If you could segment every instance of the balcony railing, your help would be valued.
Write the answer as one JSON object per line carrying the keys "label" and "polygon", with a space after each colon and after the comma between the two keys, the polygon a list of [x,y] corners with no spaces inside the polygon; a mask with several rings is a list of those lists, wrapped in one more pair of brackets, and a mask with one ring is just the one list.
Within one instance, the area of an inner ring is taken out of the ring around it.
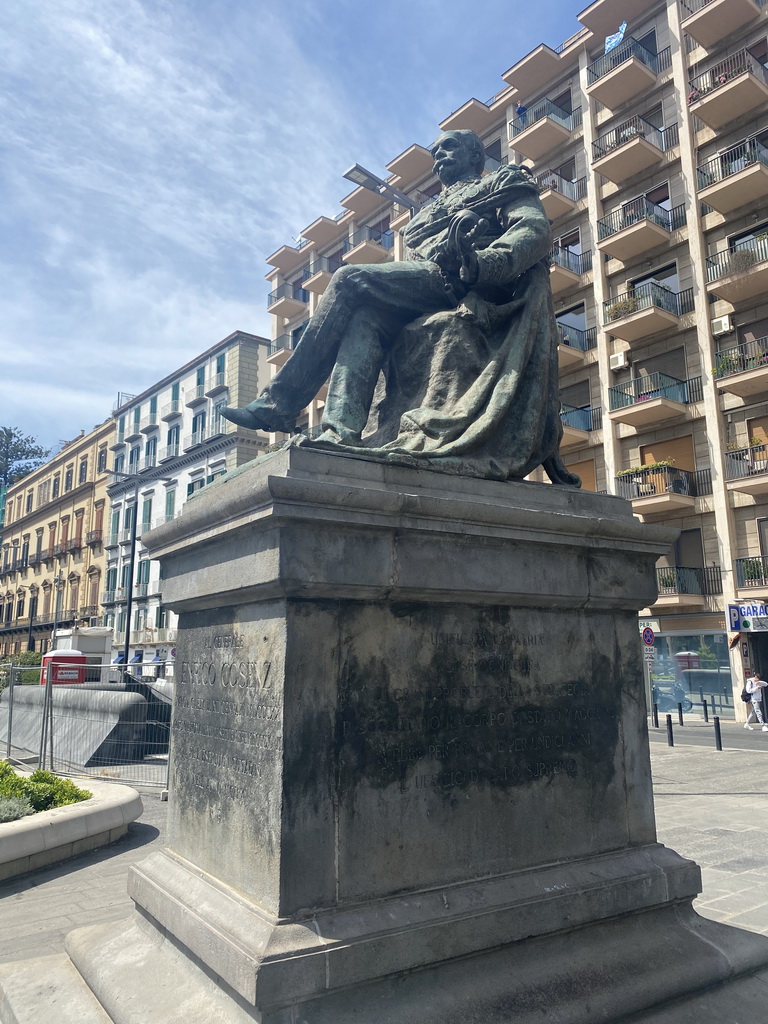
{"label": "balcony railing", "polygon": [[108,604],[114,603],[116,599],[115,595],[116,591],[113,589],[102,592],[101,599],[101,603],[105,605]]}
{"label": "balcony railing", "polygon": [[753,74],[759,81],[768,84],[768,76],[765,69],[751,54],[747,49],[742,49],[719,62],[709,70],[690,80],[689,85],[688,104],[692,104],[727,84],[734,79],[747,72]]}
{"label": "balcony railing", "polygon": [[669,567],[656,567],[656,577],[659,596],[692,595],[717,595],[722,593],[722,578],[720,566],[697,567],[671,566]]}
{"label": "balcony railing", "polygon": [[159,450],[159,461],[161,462],[171,458],[177,457],[179,454],[179,443],[171,444]]}
{"label": "balcony railing", "polygon": [[102,543],[103,531],[100,529],[88,531],[86,534],[86,544],[90,546],[93,545]]}
{"label": "balcony railing", "polygon": [[283,334],[270,342],[268,355],[273,355],[282,350],[286,350],[290,351],[294,349],[298,341],[292,334]]}
{"label": "balcony railing", "polygon": [[768,259],[768,234],[758,237],[753,237],[735,243],[727,250],[707,258],[707,281],[711,282],[728,275],[747,273],[753,265]]}
{"label": "balcony railing", "polygon": [[156,467],[157,463],[157,456],[156,452],[141,460],[139,467],[139,472],[143,472]]}
{"label": "balcony railing", "polygon": [[205,393],[210,394],[226,389],[226,373],[223,371],[213,375],[209,381]]}
{"label": "balcony railing", "polygon": [[647,282],[605,301],[603,311],[604,325],[608,325],[612,322],[642,310],[655,306],[679,317],[694,310],[693,288],[689,288],[679,293],[655,282]]}
{"label": "balcony railing", "polygon": [[284,283],[268,295],[267,305],[271,306],[281,299],[286,298],[293,299],[305,303],[309,303],[309,292],[305,289],[293,285],[289,283]]}
{"label": "balcony railing", "polygon": [[616,492],[619,496],[630,499],[669,493],[683,494],[695,497],[712,493],[711,471],[707,469],[693,472],[670,466],[650,466],[635,469],[616,477]]}
{"label": "balcony railing", "polygon": [[587,74],[588,86],[593,84],[617,67],[635,57],[657,74],[670,64],[670,48],[658,54],[653,53],[635,39],[630,36],[624,38],[621,44],[600,57],[587,67]]}
{"label": "balcony railing", "polygon": [[145,598],[148,596],[149,584],[147,583],[137,583],[134,588],[133,593],[134,598]]}
{"label": "balcony railing", "polygon": [[66,553],[66,542],[60,542],[54,544],[54,555],[58,556],[62,555]]}
{"label": "balcony railing", "polygon": [[158,425],[158,416],[157,412],[153,412],[142,418],[140,425],[140,430],[144,432]]}
{"label": "balcony railing", "polygon": [[740,172],[749,166],[759,162],[768,167],[768,149],[756,139],[749,139],[727,150],[714,159],[697,167],[697,188],[700,190]]}
{"label": "balcony railing", "polygon": [[725,460],[726,480],[732,480],[762,474],[768,472],[768,452],[764,444],[757,444],[744,448],[728,450],[725,454]]}
{"label": "balcony railing", "polygon": [[560,193],[575,202],[585,197],[587,190],[587,180],[585,176],[575,181],[568,181],[555,171],[548,170],[535,176],[534,179],[542,192],[549,189]]}
{"label": "balcony railing", "polygon": [[344,245],[344,251],[347,252],[359,245],[367,241],[371,241],[377,243],[386,249],[392,248],[394,244],[394,232],[390,229],[381,230],[373,228],[369,226],[364,226],[353,233]]}
{"label": "balcony railing", "polygon": [[713,370],[714,379],[721,379],[736,374],[763,367],[768,367],[768,337],[763,337],[718,352],[716,356],[717,362]]}
{"label": "balcony railing", "polygon": [[77,536],[77,535],[67,540],[67,551],[71,553],[82,549],[83,545],[82,536]]}
{"label": "balcony railing", "polygon": [[180,400],[174,400],[163,406],[161,414],[161,419],[168,419],[181,414],[182,408],[182,404]]}
{"label": "balcony railing", "polygon": [[597,327],[583,330],[558,322],[557,325],[560,336],[560,340],[562,344],[585,351],[592,349],[596,346]]}
{"label": "balcony railing", "polygon": [[306,280],[320,273],[327,273],[332,274],[342,266],[344,265],[341,261],[325,257],[317,257],[306,267],[303,273],[303,280]]}
{"label": "balcony railing", "polygon": [[678,125],[674,124],[662,129],[658,128],[638,115],[634,115],[602,136],[592,143],[593,155],[593,160],[598,160],[614,150],[629,143],[638,138],[643,138],[662,152],[677,144],[679,140]]}
{"label": "balcony railing", "polygon": [[551,258],[554,263],[577,274],[582,274],[591,269],[592,265],[592,254],[591,249],[581,253],[577,253],[567,249],[555,246],[551,253]]}
{"label": "balcony railing", "polygon": [[583,407],[577,408],[563,404],[560,408],[560,416],[562,423],[576,429],[586,431],[592,431],[600,429],[602,425],[602,411],[600,407]]}
{"label": "balcony railing", "polygon": [[644,220],[649,220],[670,232],[679,228],[685,223],[685,205],[681,204],[670,210],[665,209],[644,197],[640,197],[625,204],[618,210],[597,221],[598,233],[598,239],[602,240],[615,234]]}
{"label": "balcony railing", "polygon": [[612,411],[632,406],[638,403],[658,398],[665,398],[683,404],[700,401],[703,397],[702,378],[698,377],[687,380],[681,380],[662,373],[652,373],[609,388],[609,409]]}
{"label": "balcony railing", "polygon": [[207,435],[205,429],[201,429],[186,437],[183,444],[184,449],[186,450],[201,444],[205,441]]}
{"label": "balcony railing", "polygon": [[736,559],[734,563],[736,574],[736,588],[765,588],[768,584],[768,556],[751,556],[743,558]]}
{"label": "balcony railing", "polygon": [[[694,14],[709,4],[713,0],[680,0],[683,11],[682,17],[684,21],[690,15]],[[763,7],[766,0],[755,0],[756,7],[756,14],[760,12],[757,9]]]}
{"label": "balcony railing", "polygon": [[569,131],[573,130],[582,123],[582,110],[579,106],[571,112],[565,110],[557,105],[550,99],[543,99],[527,109],[526,113],[513,119],[510,123],[511,138],[515,137],[537,122],[548,117]]}
{"label": "balcony railing", "polygon": [[104,545],[105,548],[118,546],[119,540],[119,532],[111,532],[107,534],[106,539]]}

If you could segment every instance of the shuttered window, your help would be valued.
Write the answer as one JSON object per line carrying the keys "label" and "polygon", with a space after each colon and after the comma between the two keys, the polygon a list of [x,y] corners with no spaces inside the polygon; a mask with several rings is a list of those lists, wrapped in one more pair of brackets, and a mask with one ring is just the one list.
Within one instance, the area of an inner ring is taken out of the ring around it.
{"label": "shuttered window", "polygon": [[675,468],[695,472],[695,464],[692,435],[687,435],[681,437],[651,444],[641,447],[641,464],[649,464],[667,460],[671,460]]}

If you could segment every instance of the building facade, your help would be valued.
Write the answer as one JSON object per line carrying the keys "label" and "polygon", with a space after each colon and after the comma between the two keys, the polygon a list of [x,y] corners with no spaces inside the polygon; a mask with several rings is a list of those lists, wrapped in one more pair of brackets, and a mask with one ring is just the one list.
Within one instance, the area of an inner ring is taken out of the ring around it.
{"label": "building facade", "polygon": [[[113,629],[113,660],[122,660],[128,630],[129,660],[144,671],[172,674],[177,617],[162,606],[159,562],[150,560],[141,542],[142,533],[177,516],[187,499],[216,478],[263,453],[269,443],[268,437],[239,429],[219,415],[224,405],[246,405],[267,380],[260,380],[260,368],[270,347],[267,339],[237,331],[137,396],[120,394],[113,414],[112,469],[123,476],[112,476],[109,488],[110,506],[105,525],[106,566],[102,596],[103,624]],[[133,574],[131,570],[131,537],[135,536]],[[128,622],[129,590],[133,609]]]}
{"label": "building facade", "polygon": [[[561,339],[559,355],[564,462],[582,478],[584,488],[625,496],[644,520],[677,526],[681,532],[673,551],[657,565],[658,601],[640,616],[656,635],[648,665],[661,680],[686,667],[702,670],[702,689],[733,709],[732,690],[740,691],[746,667],[768,673],[768,507],[768,16],[759,0],[597,0],[578,16],[583,28],[556,48],[542,43],[502,74],[504,88],[485,102],[472,98],[440,124],[442,129],[471,128],[483,138],[490,168],[498,162],[526,163],[535,177],[554,233],[551,278]],[[344,198],[337,217],[320,217],[303,230],[298,246],[283,246],[269,258],[273,323],[270,363],[276,368],[284,363],[336,267],[398,258],[401,254],[400,229],[410,212],[362,186]],[[388,164],[388,182],[423,203],[439,190],[428,149],[415,143]],[[728,630],[738,628],[728,606],[745,605],[747,626],[729,657]],[[300,424],[310,431],[320,422],[322,391]]]}
{"label": "building facade", "polygon": [[104,526],[107,507],[106,472],[115,423],[112,418],[65,444],[52,459],[7,489],[0,566],[0,657],[31,650],[46,651],[50,646],[53,628],[94,625],[101,620],[100,596],[105,572]]}

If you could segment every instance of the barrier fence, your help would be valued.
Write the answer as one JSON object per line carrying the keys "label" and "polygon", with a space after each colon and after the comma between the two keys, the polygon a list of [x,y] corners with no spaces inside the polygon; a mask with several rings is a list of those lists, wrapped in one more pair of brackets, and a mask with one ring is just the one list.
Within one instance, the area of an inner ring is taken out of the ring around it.
{"label": "barrier fence", "polygon": [[139,679],[118,665],[88,665],[82,668],[82,682],[70,685],[54,683],[54,665],[46,666],[41,684],[41,668],[9,664],[0,667],[0,756],[25,760],[61,774],[166,788],[168,779],[169,749],[172,712],[172,681],[161,679]]}

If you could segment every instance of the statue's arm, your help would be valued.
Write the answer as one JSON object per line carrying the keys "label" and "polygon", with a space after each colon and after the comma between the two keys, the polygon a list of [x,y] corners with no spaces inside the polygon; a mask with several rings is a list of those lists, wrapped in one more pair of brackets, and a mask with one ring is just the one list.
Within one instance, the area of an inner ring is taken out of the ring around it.
{"label": "statue's arm", "polygon": [[538,195],[524,194],[504,207],[500,212],[500,218],[505,229],[503,234],[488,246],[477,251],[477,266],[475,280],[469,283],[480,286],[504,286],[512,283],[515,279],[549,254],[552,245],[550,225]]}

